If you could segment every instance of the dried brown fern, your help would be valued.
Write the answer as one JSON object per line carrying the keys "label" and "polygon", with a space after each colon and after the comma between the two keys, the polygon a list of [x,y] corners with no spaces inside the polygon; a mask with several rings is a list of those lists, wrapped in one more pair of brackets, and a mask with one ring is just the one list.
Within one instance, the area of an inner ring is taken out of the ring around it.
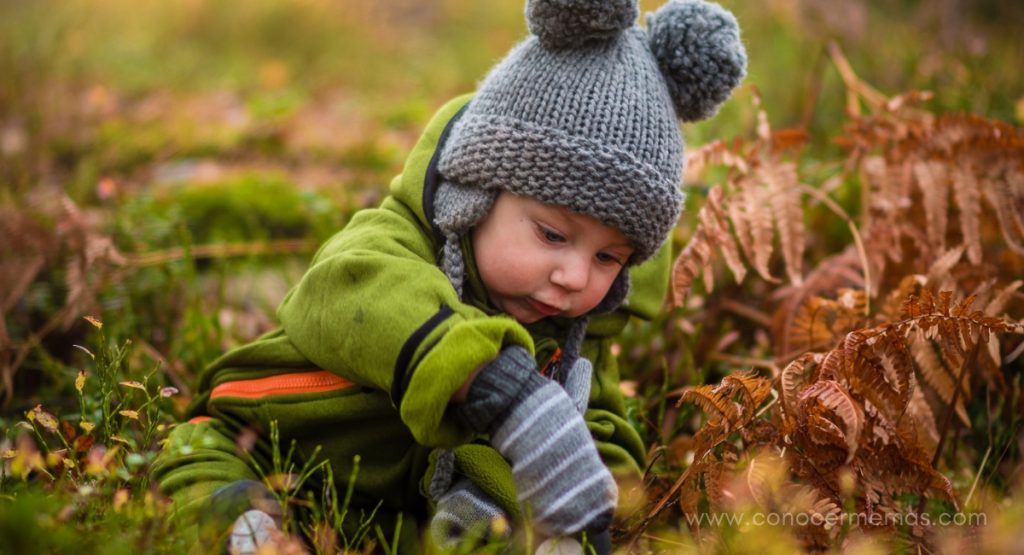
{"label": "dried brown fern", "polygon": [[[759,506],[835,518],[841,507],[850,502],[870,520],[861,526],[895,529],[893,516],[921,509],[907,505],[906,495],[943,498],[959,510],[960,501],[950,481],[936,469],[933,455],[943,442],[935,414],[946,414],[961,395],[940,395],[942,403],[936,413],[924,395],[919,383],[933,383],[913,353],[915,342],[923,339],[935,346],[934,357],[954,370],[955,381],[971,375],[981,347],[1003,334],[1024,334],[1024,324],[973,309],[973,296],[957,300],[952,292],[915,288],[902,303],[899,319],[849,331],[834,347],[823,352],[805,352],[785,366],[774,383],[781,403],[769,402],[772,382],[753,373],[733,373],[719,383],[681,389],[679,403],[695,403],[709,418],[693,437],[694,460],[649,514],[647,522],[661,511],[676,494],[682,511],[691,515],[700,510],[700,500],[706,498],[712,511],[735,509],[735,491],[729,490],[729,477],[744,474],[745,486]],[[743,456],[732,436],[738,431],[746,449],[765,448],[783,454],[789,474],[785,487],[771,486],[795,499],[806,497],[811,503],[778,503],[751,462],[746,472],[737,467]],[[807,304],[836,314],[862,303],[865,293],[846,290],[843,304],[817,297]],[[827,547],[837,532],[820,526],[795,531],[806,547]],[[833,334],[850,325],[850,320],[823,317],[821,326]],[[1008,291],[995,295],[990,305],[998,310]],[[689,518],[694,535],[702,533]],[[779,433],[764,433],[764,429],[777,429]],[[861,308],[852,309],[862,319]]]}
{"label": "dried brown fern", "polygon": [[[739,252],[748,261],[749,265],[762,279],[774,283],[778,281],[771,273],[769,265],[774,249],[774,238],[778,236],[787,277],[791,283],[800,284],[803,278],[802,262],[806,240],[802,202],[803,188],[794,163],[783,158],[786,153],[800,148],[807,139],[802,132],[791,130],[772,131],[768,126],[765,112],[759,108],[758,137],[747,146],[738,140],[731,145],[716,141],[688,155],[688,174],[697,175],[700,169],[710,165],[723,165],[730,170],[724,187],[716,186],[710,189],[707,201],[698,214],[698,223],[690,240],[676,260],[673,270],[672,293],[675,305],[682,305],[695,278],[702,272],[706,290],[712,290],[714,278],[710,262],[715,249],[721,252],[737,283],[741,283],[747,274]],[[755,94],[755,105],[760,102]]]}
{"label": "dried brown fern", "polygon": [[[706,291],[712,291],[715,258],[721,255],[739,284],[752,269],[762,280],[738,291],[753,297],[729,300],[744,310],[729,309],[724,301],[695,304],[713,346],[719,311],[749,316],[755,327],[770,327],[778,403],[763,395],[745,397],[736,380],[682,389],[676,393],[708,414],[706,423],[693,434],[693,461],[648,516],[647,523],[678,493],[681,510],[691,514],[705,505],[722,509],[729,475],[737,476],[745,452],[784,457],[790,485],[810,492],[826,514],[829,506],[852,507],[870,517],[922,512],[924,498],[940,498],[959,508],[960,501],[949,480],[938,470],[957,415],[962,426],[969,427],[968,408],[982,386],[997,395],[1011,390],[1001,368],[1024,351],[1024,344],[1006,341],[1007,336],[1024,334],[1024,325],[1007,314],[1020,314],[1024,245],[1024,132],[1007,124],[976,116],[931,114],[916,108],[929,94],[915,92],[888,98],[858,80],[836,48],[832,54],[848,87],[850,123],[836,142],[847,150],[842,173],[832,175],[820,189],[809,188],[781,154],[802,141],[800,133],[773,132],[759,109],[756,140],[716,143],[695,152],[689,160],[689,182],[707,165],[725,166],[726,182],[711,186],[693,237],[673,267],[673,299],[681,306],[691,284],[703,272]],[[801,206],[804,193],[847,221],[855,244],[811,268],[806,276],[790,260],[804,250]],[[862,211],[856,225],[826,193],[838,184],[859,184]],[[755,486],[760,472],[748,467],[745,485],[760,506],[775,502]],[[831,536],[801,530],[806,545],[826,545]],[[782,268],[784,263],[789,285],[780,288],[770,272]],[[895,531],[894,520],[862,523]],[[782,246],[782,261],[772,259],[775,235]],[[712,354],[710,360],[741,360]],[[762,316],[774,308],[770,326]]]}
{"label": "dried brown fern", "polygon": [[[930,116],[904,106],[898,111],[885,111],[854,119],[841,141],[850,151],[849,164],[859,168],[864,184],[865,208],[862,231],[870,247],[872,271],[879,287],[887,264],[900,264],[907,260],[929,265],[947,251],[950,244],[963,246],[968,261],[976,266],[986,260],[985,238],[994,233],[1012,251],[1024,255],[1024,147],[1024,132],[1002,122],[970,115],[950,115]],[[914,245],[913,256],[905,256],[908,245]],[[955,207],[956,219],[951,222],[948,216]],[[985,222],[999,224],[994,228]]]}

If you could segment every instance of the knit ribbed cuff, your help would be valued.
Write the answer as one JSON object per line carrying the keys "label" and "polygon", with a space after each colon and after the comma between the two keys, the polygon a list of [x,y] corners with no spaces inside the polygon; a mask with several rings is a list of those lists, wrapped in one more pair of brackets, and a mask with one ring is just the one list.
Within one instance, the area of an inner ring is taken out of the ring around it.
{"label": "knit ribbed cuff", "polygon": [[506,348],[477,375],[472,384],[468,393],[466,402],[453,405],[457,415],[468,427],[478,433],[489,433],[494,424],[501,421],[503,416],[512,406],[515,401],[524,398],[543,386],[548,381],[537,372],[535,359],[525,348],[518,346],[511,346]]}

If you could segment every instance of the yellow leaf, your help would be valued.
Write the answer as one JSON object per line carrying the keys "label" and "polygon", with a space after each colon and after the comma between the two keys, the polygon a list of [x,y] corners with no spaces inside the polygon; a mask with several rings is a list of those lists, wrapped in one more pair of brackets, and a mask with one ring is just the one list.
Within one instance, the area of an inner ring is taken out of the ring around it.
{"label": "yellow leaf", "polygon": [[116,512],[120,512],[123,507],[129,499],[129,494],[128,490],[123,488],[118,490],[114,495],[113,500],[113,507]]}
{"label": "yellow leaf", "polygon": [[95,317],[87,315],[87,316],[82,317],[91,324],[98,329],[102,329],[103,323]]}
{"label": "yellow leaf", "polygon": [[2,454],[0,454],[0,458],[5,459],[11,459],[15,457],[18,453],[16,450],[12,449],[7,449],[2,452]]}
{"label": "yellow leaf", "polygon": [[110,439],[130,446],[130,442],[126,439],[120,436],[116,435],[112,435],[111,434]]}
{"label": "yellow leaf", "polygon": [[76,378],[75,383],[75,387],[78,392],[82,394],[86,379],[86,374],[85,370],[80,370]]}
{"label": "yellow leaf", "polygon": [[53,432],[56,432],[58,427],[58,422],[56,418],[42,409],[41,405],[38,405],[27,415],[30,421],[36,421],[45,428]]}
{"label": "yellow leaf", "polygon": [[129,380],[131,381],[126,381],[120,382],[120,385],[141,390],[145,391],[145,388],[142,383],[134,380]]}
{"label": "yellow leaf", "polygon": [[89,433],[95,428],[95,424],[92,423],[87,421],[83,421],[81,422],[80,423],[80,427],[87,433]]}
{"label": "yellow leaf", "polygon": [[118,412],[123,416],[127,417],[134,420],[138,420],[139,416],[139,412],[132,410],[122,410]]}

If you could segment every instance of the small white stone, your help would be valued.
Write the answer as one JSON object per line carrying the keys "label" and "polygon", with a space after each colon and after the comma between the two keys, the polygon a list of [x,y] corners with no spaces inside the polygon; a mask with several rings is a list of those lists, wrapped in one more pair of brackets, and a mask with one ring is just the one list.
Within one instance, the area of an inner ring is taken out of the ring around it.
{"label": "small white stone", "polygon": [[232,531],[229,550],[232,555],[255,555],[259,545],[268,542],[271,538],[271,532],[277,529],[276,523],[272,517],[265,512],[253,509],[248,511],[236,519]]}

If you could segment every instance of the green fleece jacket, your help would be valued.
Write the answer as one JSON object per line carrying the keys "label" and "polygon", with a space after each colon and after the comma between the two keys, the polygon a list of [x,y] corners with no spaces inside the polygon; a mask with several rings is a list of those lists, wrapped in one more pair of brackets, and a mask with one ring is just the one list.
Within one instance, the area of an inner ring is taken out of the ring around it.
{"label": "green fleece jacket", "polygon": [[[283,453],[294,440],[299,464],[319,447],[318,460],[327,460],[342,498],[357,455],[360,459],[350,507],[370,510],[380,505],[376,517],[386,526],[403,513],[407,535],[415,534],[415,522],[426,518],[429,508],[425,485],[430,479],[431,452],[438,447],[456,447],[456,469],[472,478],[513,516],[519,516],[509,466],[482,438],[475,438],[447,409],[450,398],[476,368],[494,358],[504,346],[521,345],[536,354],[539,369],[548,363],[565,337],[570,321],[550,318],[525,327],[489,305],[467,242],[462,246],[467,260],[467,300],[460,300],[438,263],[442,240],[431,225],[437,156],[450,122],[469,99],[468,95],[449,102],[432,119],[380,207],[358,211],[347,226],[321,246],[304,278],[287,294],[278,311],[281,328],[226,354],[203,371],[189,418],[173,430],[156,464],[154,476],[163,492],[171,497],[180,517],[196,519],[210,493],[227,483],[273,474],[269,427],[276,420]],[[654,260],[631,270],[633,290],[626,303],[614,313],[592,319],[580,354],[593,361],[595,372],[586,419],[605,463],[616,472],[639,472],[645,451],[638,433],[627,423],[616,361],[609,348],[631,315],[650,318],[660,309],[668,281],[668,260],[665,248]],[[323,487],[316,478],[309,485]]]}

